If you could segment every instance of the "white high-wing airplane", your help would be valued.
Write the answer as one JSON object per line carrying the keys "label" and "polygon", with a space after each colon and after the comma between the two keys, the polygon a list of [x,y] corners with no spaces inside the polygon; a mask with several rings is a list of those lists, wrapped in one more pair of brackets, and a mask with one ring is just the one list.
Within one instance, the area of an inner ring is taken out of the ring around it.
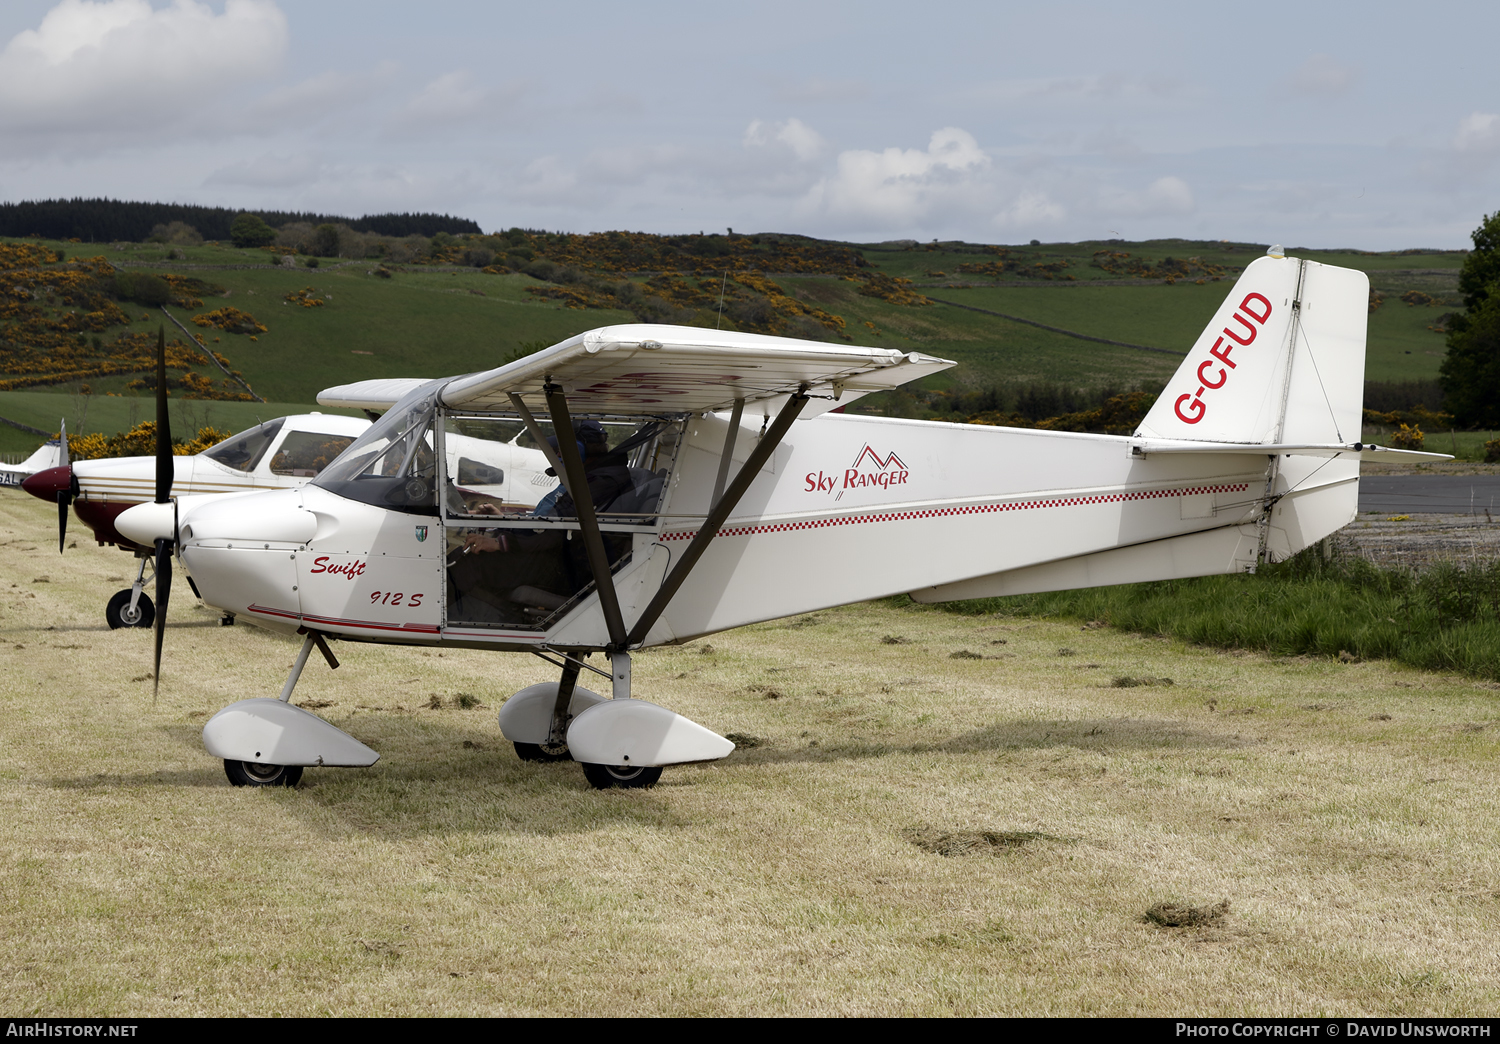
{"label": "white high-wing airplane", "polygon": [[[294,784],[306,765],[369,766],[378,753],[288,700],[314,646],[336,667],[325,639],[530,652],[556,665],[562,677],[514,693],[499,712],[500,728],[522,757],[577,759],[594,787],[652,785],[665,765],[724,758],[734,746],[705,727],[632,695],[631,652],[774,618],[905,592],[927,602],[1243,571],[1294,554],[1350,522],[1356,510],[1360,460],[1413,455],[1360,443],[1368,283],[1364,274],[1276,254],[1249,266],[1134,435],[1104,436],[832,414],[838,405],[954,365],[915,353],[668,326],[636,325],[599,328],[492,371],[447,379],[367,382],[325,390],[320,403],[388,410],[342,457],[303,489],[137,506],[117,519],[118,530],[168,564],[175,548],[208,605],[306,640],[279,698],[244,699],[220,711],[203,729],[204,744],[236,785]],[[477,494],[449,448],[454,441],[508,443],[523,428],[548,455],[569,492],[524,512]],[[610,678],[610,700],[576,684],[583,669]],[[585,662],[592,652],[606,653],[608,671]]]}

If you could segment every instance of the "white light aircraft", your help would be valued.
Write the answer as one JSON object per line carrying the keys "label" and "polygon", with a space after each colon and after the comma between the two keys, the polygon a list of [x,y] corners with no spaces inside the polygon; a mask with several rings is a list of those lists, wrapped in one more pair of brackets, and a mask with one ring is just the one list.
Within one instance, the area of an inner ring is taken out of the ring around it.
{"label": "white light aircraft", "polygon": [[[305,484],[371,426],[368,419],[315,413],[275,418],[240,433],[199,454],[171,456],[171,497],[181,497],[211,493],[223,494],[296,487]],[[119,515],[134,505],[151,502],[157,471],[156,457],[135,457],[68,460],[66,429],[55,443],[56,463],[28,476],[19,484],[26,492],[59,506],[59,552],[64,549],[69,505],[101,545],[112,544],[136,555],[140,562],[135,584],[114,594],[105,608],[109,627],[151,627],[156,613],[151,598],[143,592],[152,552],[121,535],[114,525]]]}
{"label": "white light aircraft", "polygon": [[[305,640],[279,698],[242,699],[219,712],[203,729],[204,744],[236,785],[293,785],[309,765],[369,766],[379,755],[353,737],[288,701],[314,647],[337,667],[326,639],[534,653],[556,666],[561,679],[522,689],[503,704],[498,725],[523,758],[577,760],[593,786],[651,786],[666,765],[722,759],[734,745],[703,726],[632,694],[631,652],[766,620],[904,592],[926,602],[1239,572],[1294,554],[1353,520],[1361,460],[1415,455],[1360,443],[1368,281],[1362,273],[1273,254],[1248,267],[1133,436],[1107,436],[851,416],[830,412],[860,396],[937,372],[954,364],[916,353],[669,326],[631,325],[596,329],[494,370],[444,380],[372,381],[325,390],[320,403],[388,411],[309,486],[224,499],[190,497],[135,507],[116,520],[122,534],[157,551],[159,578],[178,554],[207,604]],[[563,478],[567,492],[520,511],[455,462],[454,442],[509,444],[523,428]],[[578,685],[582,669],[609,678],[610,699]],[[602,651],[605,670],[585,661]]]}

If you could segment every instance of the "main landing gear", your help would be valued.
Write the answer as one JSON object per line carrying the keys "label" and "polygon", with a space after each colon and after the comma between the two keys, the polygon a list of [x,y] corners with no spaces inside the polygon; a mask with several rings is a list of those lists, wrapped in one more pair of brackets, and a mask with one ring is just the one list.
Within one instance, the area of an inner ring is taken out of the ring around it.
{"label": "main landing gear", "polygon": [[659,706],[630,696],[630,654],[610,654],[612,700],[577,685],[580,669],[596,670],[576,655],[563,654],[561,681],[530,686],[510,697],[499,712],[499,726],[522,760],[537,762],[572,759],[581,765],[587,783],[595,789],[640,789],[656,785],[666,765],[718,760],[733,751],[735,744],[700,725]]}
{"label": "main landing gear", "polygon": [[334,670],[339,664],[322,635],[309,631],[279,698],[261,698],[238,701],[220,711],[204,725],[203,743],[210,754],[223,760],[226,777],[233,786],[269,787],[276,786],[295,787],[300,780],[305,766],[336,766],[365,767],[377,762],[379,754],[330,723],[301,708],[290,705],[290,698],[311,651],[317,648]]}
{"label": "main landing gear", "polygon": [[144,584],[155,577],[154,567],[151,578],[145,576],[146,565],[154,560],[149,553],[138,553],[137,557],[140,563],[137,577],[131,588],[121,590],[111,597],[106,608],[106,620],[111,630],[129,627],[148,628],[152,627],[155,617],[154,603],[143,591]]}

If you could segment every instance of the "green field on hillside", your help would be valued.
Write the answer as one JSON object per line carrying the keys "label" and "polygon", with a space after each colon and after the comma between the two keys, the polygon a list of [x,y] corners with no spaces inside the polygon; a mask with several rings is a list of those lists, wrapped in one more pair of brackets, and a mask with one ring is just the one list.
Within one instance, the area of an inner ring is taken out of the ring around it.
{"label": "green field on hillside", "polygon": [[[52,432],[59,430],[59,421],[66,419],[70,436],[93,432],[108,434],[128,429],[143,421],[155,421],[155,405],[151,399],[138,396],[75,395],[38,391],[21,392],[0,392],[0,418]],[[236,434],[269,418],[308,412],[361,416],[361,411],[329,408],[310,403],[279,402],[255,403],[223,401],[173,399],[169,401],[172,434],[176,437],[190,436],[205,425]],[[43,441],[41,437],[0,422],[0,453],[30,452]]]}
{"label": "green field on hillside", "polygon": [[[851,343],[920,351],[956,360],[960,366],[925,382],[930,388],[983,388],[1006,382],[1052,382],[1086,388],[1126,388],[1165,380],[1206,325],[1243,268],[1266,251],[1263,245],[1166,240],[997,247],[965,243],[844,245],[766,236],[766,242],[794,243],[779,256],[802,266],[795,273],[765,273],[783,295],[783,317],[798,310],[843,322],[842,336]],[[279,253],[209,243],[193,246],[48,242],[72,261],[101,256],[120,269],[199,278],[224,289],[223,295],[204,294],[202,307],[171,311],[192,330],[191,316],[228,306],[248,313],[267,328],[255,337],[203,329],[206,346],[223,355],[270,404],[207,404],[208,412],[242,428],[254,415],[308,409],[321,388],[367,378],[458,374],[498,366],[525,346],[558,341],[592,327],[640,321],[624,307],[566,307],[571,277],[539,278],[498,262],[490,271],[447,263],[381,266],[380,260],[322,259],[317,268],[274,266]],[[1455,284],[1464,253],[1292,250],[1288,253],[1368,271],[1382,304],[1370,315],[1366,379],[1434,379],[1445,350],[1440,317],[1461,307]],[[59,415],[78,416],[81,384],[93,391],[89,429],[126,426],[133,414],[126,398],[143,395],[138,372],[0,393],[0,416],[53,431]],[[698,280],[692,305],[674,320],[713,326],[713,257],[683,255],[685,278]],[[587,257],[607,237],[528,236],[536,256]],[[131,322],[104,335],[154,333],[163,320],[158,310],[123,302]],[[600,276],[646,288],[654,273],[626,266]],[[871,276],[912,280],[895,294],[872,292]],[[15,451],[36,438],[4,427],[0,450]],[[1167,350],[1158,353],[1082,339],[1071,333]],[[1428,294],[1432,302],[1413,306],[1400,300],[1411,289]],[[748,250],[778,249],[751,237],[730,244]],[[308,308],[287,297],[300,293],[324,303]],[[820,273],[815,262],[826,255],[835,271]],[[912,305],[910,292],[931,297],[933,304]],[[743,252],[724,263],[745,272]],[[833,340],[839,329],[812,325]],[[1050,331],[1005,317],[1045,324]],[[202,373],[221,378],[205,361]]]}

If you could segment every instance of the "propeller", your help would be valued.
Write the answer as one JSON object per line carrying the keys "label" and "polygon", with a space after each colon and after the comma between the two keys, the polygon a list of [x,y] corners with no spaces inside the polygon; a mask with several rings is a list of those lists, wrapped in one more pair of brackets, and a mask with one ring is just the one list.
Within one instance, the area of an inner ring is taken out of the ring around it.
{"label": "propeller", "polygon": [[156,538],[155,543],[155,568],[156,610],[154,643],[153,700],[159,688],[163,642],[172,576],[172,558],[177,541],[177,507],[171,496],[174,474],[174,468],[167,399],[164,328],[159,327],[156,373],[156,463],[155,504],[173,503],[174,524],[172,538]]}
{"label": "propeller", "polygon": [[[59,489],[56,493],[56,500],[58,507],[59,541],[59,553],[64,552],[68,515],[69,509],[76,493],[77,481],[69,468],[70,483],[67,489]],[[69,457],[67,444],[66,421],[62,417],[60,432],[60,445],[58,467],[69,467]]]}

